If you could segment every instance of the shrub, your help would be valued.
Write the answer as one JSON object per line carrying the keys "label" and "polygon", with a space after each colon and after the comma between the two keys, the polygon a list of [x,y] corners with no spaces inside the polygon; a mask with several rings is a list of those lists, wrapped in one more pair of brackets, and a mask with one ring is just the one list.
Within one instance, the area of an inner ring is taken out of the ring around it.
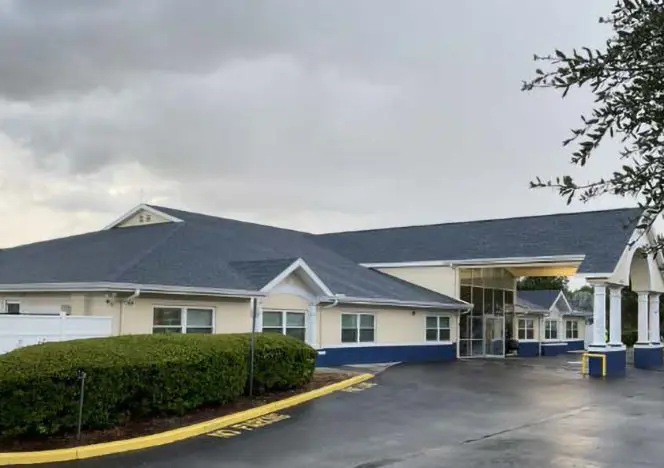
{"label": "shrub", "polygon": [[[254,365],[254,389],[258,392],[289,389],[308,383],[313,377],[317,352],[312,348],[299,340],[283,335],[282,334],[256,334]],[[243,335],[249,344],[250,334]]]}
{"label": "shrub", "polygon": [[[138,335],[49,343],[26,347],[0,356],[0,437],[48,435],[71,431],[76,429],[80,391],[79,370],[86,373],[83,426],[90,429],[112,427],[132,419],[152,416],[180,414],[205,405],[226,403],[235,400],[243,394],[248,382],[249,335]],[[255,386],[257,391],[292,387],[307,382],[313,374],[315,351],[306,345],[288,337],[257,334],[255,364],[256,371]]]}
{"label": "shrub", "polygon": [[622,334],[622,342],[628,347],[632,347],[637,342],[638,338],[638,331],[636,330],[632,330],[628,331],[624,331]]}

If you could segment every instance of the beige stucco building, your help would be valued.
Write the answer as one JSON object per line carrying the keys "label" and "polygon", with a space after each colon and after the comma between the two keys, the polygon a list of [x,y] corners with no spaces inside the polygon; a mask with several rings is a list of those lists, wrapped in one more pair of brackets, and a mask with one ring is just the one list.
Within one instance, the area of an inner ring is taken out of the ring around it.
{"label": "beige stucco building", "polygon": [[[319,365],[373,362],[441,360],[462,357],[504,356],[511,338],[522,355],[556,354],[550,350],[583,349],[586,319],[552,305],[540,319],[530,320],[537,310],[520,311],[516,279],[525,276],[581,275],[600,287],[624,287],[636,273],[648,301],[664,290],[656,258],[642,261],[633,255],[641,246],[630,244],[636,220],[624,231],[622,221],[639,214],[634,210],[620,210],[330,234],[321,236],[142,204],[99,231],[0,251],[0,298],[5,314],[58,314],[112,317],[112,334],[187,333],[228,333],[256,331],[287,334],[304,340],[319,351]],[[606,339],[593,328],[592,345],[607,347]],[[594,310],[594,322],[600,330],[604,310]],[[647,327],[644,331],[653,347],[656,332]],[[602,231],[603,246],[597,246],[597,232]],[[612,328],[611,342],[618,332]],[[614,329],[620,323],[612,318]]]}

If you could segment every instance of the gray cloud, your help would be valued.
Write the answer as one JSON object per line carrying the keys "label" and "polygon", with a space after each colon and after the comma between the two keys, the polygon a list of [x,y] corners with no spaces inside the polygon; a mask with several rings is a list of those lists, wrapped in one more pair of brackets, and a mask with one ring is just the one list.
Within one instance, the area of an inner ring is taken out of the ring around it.
{"label": "gray cloud", "polygon": [[[12,171],[34,181],[23,199],[66,217],[84,213],[96,219],[126,209],[141,197],[195,209],[315,230],[525,214],[566,209],[559,198],[552,193],[528,191],[527,184],[536,175],[554,175],[570,169],[560,143],[590,100],[583,93],[563,103],[552,93],[528,95],[519,92],[520,81],[533,73],[532,53],[584,44],[601,44],[606,31],[594,23],[607,8],[605,1],[511,2],[477,2],[376,0],[352,2],[298,0],[230,1],[57,1],[0,1],[0,131],[9,141],[5,155],[20,154],[26,163]],[[609,146],[603,156],[583,174],[589,177],[609,171],[615,163]],[[43,180],[58,188],[34,195]],[[610,199],[595,207],[622,203]],[[91,219],[76,228],[92,228]]]}

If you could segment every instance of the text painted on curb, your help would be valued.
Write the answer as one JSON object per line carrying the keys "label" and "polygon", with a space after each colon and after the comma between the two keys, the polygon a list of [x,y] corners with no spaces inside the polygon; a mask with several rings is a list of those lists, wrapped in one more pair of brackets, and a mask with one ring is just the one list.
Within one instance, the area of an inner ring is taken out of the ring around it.
{"label": "text painted on curb", "polygon": [[221,438],[230,438],[242,434],[243,432],[250,431],[290,418],[290,415],[275,413],[271,413],[257,418],[251,419],[241,423],[234,424],[225,428],[212,432],[206,435]]}
{"label": "text painted on curb", "polygon": [[352,393],[363,391],[367,389],[371,388],[377,385],[376,383],[367,382],[363,382],[344,389],[341,391]]}

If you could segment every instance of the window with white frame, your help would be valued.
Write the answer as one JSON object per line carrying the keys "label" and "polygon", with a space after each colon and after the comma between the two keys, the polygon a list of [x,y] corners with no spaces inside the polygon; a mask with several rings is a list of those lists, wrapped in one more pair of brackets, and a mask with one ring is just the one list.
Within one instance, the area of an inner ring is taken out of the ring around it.
{"label": "window with white frame", "polygon": [[305,341],[306,331],[306,315],[304,312],[282,311],[271,311],[263,310],[263,324],[262,331],[266,333],[277,333],[287,335]]}
{"label": "window with white frame", "polygon": [[189,333],[208,334],[213,333],[214,323],[214,309],[210,308],[196,307],[158,307],[153,308],[153,333]]}
{"label": "window with white frame", "polygon": [[566,339],[578,339],[579,337],[579,326],[578,321],[574,320],[570,320],[566,321]]}
{"label": "window with white frame", "polygon": [[534,340],[534,319],[518,319],[518,332],[517,334],[518,340]]}
{"label": "window with white frame", "polygon": [[450,324],[450,318],[443,316],[426,316],[426,341],[450,341],[451,337]]}
{"label": "window with white frame", "polygon": [[553,319],[545,319],[545,340],[558,340],[558,321]]}
{"label": "window with white frame", "polygon": [[351,314],[345,313],[341,315],[341,339],[342,343],[374,342],[375,337],[375,318],[373,314]]}
{"label": "window with white frame", "polygon": [[21,307],[20,302],[16,301],[5,301],[5,308],[4,312],[7,314],[15,315],[19,315],[21,312]]}

